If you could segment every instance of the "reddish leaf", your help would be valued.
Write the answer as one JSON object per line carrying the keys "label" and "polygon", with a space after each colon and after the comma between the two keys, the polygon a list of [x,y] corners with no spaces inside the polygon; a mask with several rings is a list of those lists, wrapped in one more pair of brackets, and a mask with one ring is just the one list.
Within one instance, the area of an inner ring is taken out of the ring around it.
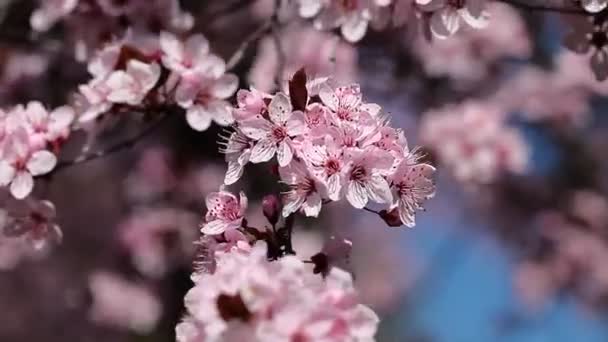
{"label": "reddish leaf", "polygon": [[294,110],[299,110],[303,111],[305,110],[308,98],[308,92],[306,86],[307,81],[307,77],[304,68],[301,68],[295,73],[289,82],[289,89],[290,99]]}

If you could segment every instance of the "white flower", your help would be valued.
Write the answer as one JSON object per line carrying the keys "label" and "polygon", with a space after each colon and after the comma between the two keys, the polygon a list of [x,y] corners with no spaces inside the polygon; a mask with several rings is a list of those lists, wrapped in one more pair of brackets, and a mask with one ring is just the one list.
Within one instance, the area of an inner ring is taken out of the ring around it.
{"label": "white flower", "polygon": [[18,199],[22,199],[28,196],[31,192],[34,185],[33,176],[43,175],[49,172],[55,167],[57,160],[54,154],[46,150],[32,150],[29,144],[26,130],[21,128],[7,138],[0,162],[0,186],[10,186],[11,194]]}
{"label": "white flower", "polygon": [[110,89],[106,99],[115,103],[122,103],[132,105],[139,105],[149,92],[156,84],[160,76],[160,66],[155,63],[148,64],[137,60],[130,60],[127,64],[126,70],[118,70],[111,73],[106,82],[106,86]]}
{"label": "white flower", "polygon": [[242,122],[241,128],[244,134],[256,142],[251,152],[250,161],[254,163],[265,162],[269,160],[276,154],[278,162],[280,166],[287,166],[291,161],[293,157],[292,137],[299,135],[304,133],[306,128],[304,121],[304,114],[300,111],[293,112],[293,108],[287,95],[281,93],[277,93],[269,104],[268,113],[270,121],[260,117]]}

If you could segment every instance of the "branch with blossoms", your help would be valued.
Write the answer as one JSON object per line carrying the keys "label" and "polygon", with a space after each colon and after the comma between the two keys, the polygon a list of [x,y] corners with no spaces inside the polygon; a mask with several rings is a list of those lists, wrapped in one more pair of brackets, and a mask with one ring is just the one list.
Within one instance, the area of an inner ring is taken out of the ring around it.
{"label": "branch with blossoms", "polygon": [[[373,0],[369,1],[271,0],[268,13],[263,13],[226,61],[213,52],[204,34],[188,33],[195,26],[194,17],[181,8],[178,1],[141,1],[63,0],[41,2],[30,18],[32,30],[43,40],[57,26],[65,32],[67,51],[74,50],[75,60],[86,61],[90,77],[79,87],[70,106],[48,109],[38,100],[0,112],[0,201],[22,204],[25,214],[14,210],[5,235],[24,236],[38,249],[48,240],[61,240],[53,204],[35,199],[35,180],[50,180],[53,173],[129,149],[164,126],[172,117],[184,118],[190,128],[201,133],[216,124],[225,128],[219,143],[226,162],[226,172],[206,200],[206,213],[200,227],[192,288],[185,299],[187,313],[176,329],[178,342],[249,340],[328,340],[334,341],[373,340],[379,319],[358,297],[350,274],[337,266],[356,247],[348,240],[333,238],[314,256],[304,258],[293,242],[301,216],[318,218],[324,206],[336,202],[348,203],[355,210],[376,216],[388,227],[415,227],[417,214],[435,194],[435,168],[419,148],[411,148],[402,130],[392,125],[383,107],[364,98],[356,77],[357,44],[372,30],[402,34],[394,28],[413,30],[422,37],[407,46],[423,88],[432,83],[456,89],[454,99],[481,98],[449,104],[421,110],[421,142],[428,146],[432,156],[461,186],[496,184],[504,174],[523,175],[531,155],[523,135],[509,124],[511,111],[536,111],[540,117],[577,110],[579,102],[606,91],[582,76],[567,82],[536,70],[513,77],[494,89],[481,82],[490,76],[500,79],[497,60],[531,58],[527,29],[513,9],[564,14],[564,46],[588,57],[597,81],[608,78],[608,28],[606,0],[497,0]],[[251,164],[262,164],[281,188],[282,193],[264,193],[261,210],[268,224],[260,226],[247,216],[248,200],[244,192],[232,192]],[[135,228],[123,239],[137,251],[137,264],[152,275],[146,245],[160,245],[158,236],[141,238]],[[104,135],[129,122],[137,122],[138,131],[113,145],[97,146]],[[214,23],[245,8],[254,12],[252,1],[232,1],[207,16]],[[76,131],[85,131],[88,139],[73,159],[60,159],[60,154]],[[155,224],[178,221],[194,226],[192,215],[179,219],[174,211],[153,210]],[[252,63],[247,82],[238,79],[235,68]],[[102,274],[92,282],[110,286],[121,282]],[[141,296],[154,313],[160,310],[146,291]],[[403,37],[396,34],[390,49],[400,50]],[[572,64],[567,59],[557,68],[566,69]],[[255,49],[257,58],[249,62],[249,52]],[[576,105],[560,105],[573,97]],[[605,246],[594,246],[600,255]],[[164,234],[171,229],[155,227]],[[252,84],[239,91],[239,84]]]}

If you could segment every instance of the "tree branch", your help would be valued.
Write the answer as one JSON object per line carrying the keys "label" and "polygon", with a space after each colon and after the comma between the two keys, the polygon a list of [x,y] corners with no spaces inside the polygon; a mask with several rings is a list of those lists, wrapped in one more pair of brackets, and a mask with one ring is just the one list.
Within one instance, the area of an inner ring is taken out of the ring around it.
{"label": "tree branch", "polygon": [[59,162],[55,169],[52,172],[54,173],[73,166],[106,157],[117,152],[133,147],[139,141],[150,134],[172,115],[164,115],[132,137],[128,138],[113,145],[108,148],[83,154],[72,160]]}
{"label": "tree branch", "polygon": [[544,11],[562,13],[570,14],[587,15],[593,15],[590,13],[585,11],[580,5],[576,3],[571,0],[497,0],[500,2],[506,3],[511,5],[517,7],[528,10],[535,11]]}

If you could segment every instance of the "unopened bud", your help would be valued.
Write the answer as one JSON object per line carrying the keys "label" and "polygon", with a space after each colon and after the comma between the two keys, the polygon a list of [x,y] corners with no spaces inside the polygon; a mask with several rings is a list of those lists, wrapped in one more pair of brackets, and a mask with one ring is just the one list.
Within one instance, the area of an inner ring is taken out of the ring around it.
{"label": "unopened bud", "polygon": [[276,195],[272,194],[271,195],[267,195],[263,198],[262,205],[263,213],[267,220],[274,226],[278,222],[281,210],[279,198]]}
{"label": "unopened bud", "polygon": [[385,210],[381,210],[378,215],[385,221],[388,226],[393,227],[399,227],[403,225],[399,215],[398,210],[399,209],[395,208],[389,211]]}

